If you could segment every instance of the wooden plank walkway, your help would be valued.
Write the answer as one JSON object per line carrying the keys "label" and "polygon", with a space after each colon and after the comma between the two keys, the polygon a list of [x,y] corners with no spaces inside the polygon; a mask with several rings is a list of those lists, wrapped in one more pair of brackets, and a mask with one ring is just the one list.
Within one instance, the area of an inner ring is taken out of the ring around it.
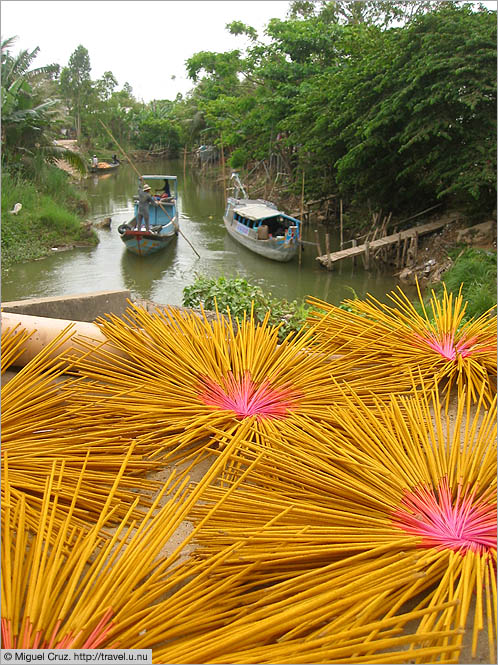
{"label": "wooden plank walkway", "polygon": [[338,261],[374,251],[402,241],[408,238],[412,238],[416,235],[421,236],[437,230],[456,220],[447,219],[439,220],[415,227],[390,235],[374,240],[371,242],[316,257],[316,260],[326,267]]}

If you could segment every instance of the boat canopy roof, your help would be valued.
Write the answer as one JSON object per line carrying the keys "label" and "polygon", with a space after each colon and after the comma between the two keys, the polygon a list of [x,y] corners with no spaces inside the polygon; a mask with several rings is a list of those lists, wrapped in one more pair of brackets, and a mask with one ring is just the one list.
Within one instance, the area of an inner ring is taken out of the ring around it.
{"label": "boat canopy roof", "polygon": [[144,176],[140,176],[144,179],[157,180],[162,180],[166,179],[167,180],[175,181],[177,180],[177,176],[163,175],[142,175]]}
{"label": "boat canopy roof", "polygon": [[253,220],[266,219],[272,217],[278,216],[283,214],[282,212],[276,209],[273,209],[268,206],[258,203],[238,206],[234,209],[238,214],[249,219]]}

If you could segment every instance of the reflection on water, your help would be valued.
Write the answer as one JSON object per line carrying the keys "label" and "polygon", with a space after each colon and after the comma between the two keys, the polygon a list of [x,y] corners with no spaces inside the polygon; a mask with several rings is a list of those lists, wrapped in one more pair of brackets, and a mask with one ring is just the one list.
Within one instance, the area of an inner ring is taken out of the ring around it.
{"label": "reflection on water", "polygon": [[[22,264],[2,272],[2,301],[128,288],[135,296],[175,305],[181,305],[183,288],[194,281],[196,274],[211,276],[243,277],[280,299],[295,300],[311,295],[336,304],[356,294],[362,297],[368,292],[381,299],[396,286],[394,278],[379,272],[366,272],[360,268],[353,269],[351,262],[344,262],[330,273],[317,263],[315,245],[306,244],[301,266],[296,259],[288,263],[273,262],[253,253],[240,245],[226,233],[223,223],[224,198],[222,188],[200,177],[194,171],[183,178],[183,162],[159,160],[136,165],[140,173],[178,175],[180,229],[200,254],[200,259],[181,235],[163,250],[147,257],[138,257],[126,251],[116,228],[133,217],[133,198],[137,189],[137,175],[129,165],[123,164],[112,173],[87,178],[82,186],[87,190],[90,206],[89,219],[96,221],[111,216],[111,229],[98,229],[100,241],[98,247],[56,252],[45,259]],[[315,225],[304,229],[303,239],[313,243]],[[328,228],[331,235],[332,250],[338,249],[338,240]],[[323,238],[326,230],[322,228],[319,235]]]}
{"label": "reflection on water", "polygon": [[151,299],[154,287],[161,279],[166,270],[171,267],[175,257],[177,239],[175,236],[164,250],[146,257],[141,257],[124,250],[121,256],[121,273],[124,285],[124,287],[146,299]]}

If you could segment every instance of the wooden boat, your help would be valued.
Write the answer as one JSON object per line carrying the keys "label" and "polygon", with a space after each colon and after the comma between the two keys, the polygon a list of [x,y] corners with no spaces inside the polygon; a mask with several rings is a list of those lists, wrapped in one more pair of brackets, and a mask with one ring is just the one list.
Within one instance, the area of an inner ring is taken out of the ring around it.
{"label": "wooden boat", "polygon": [[99,161],[97,165],[95,166],[92,165],[90,168],[90,172],[93,173],[102,174],[107,173],[114,170],[120,166],[120,160],[111,160],[109,161]]}
{"label": "wooden boat", "polygon": [[149,204],[149,215],[150,229],[148,233],[145,228],[137,229],[138,200],[135,200],[134,216],[129,222],[122,224],[118,227],[118,232],[127,250],[139,256],[145,256],[156,252],[166,247],[178,235],[177,182],[177,177],[165,175],[143,175],[144,181],[167,181],[171,196],[160,196],[154,195],[155,200],[159,202],[160,206]]}
{"label": "wooden boat", "polygon": [[[261,199],[253,200],[249,199],[237,173],[232,173],[232,180],[235,184],[234,188],[234,195],[228,198],[225,213],[223,219],[228,233],[243,246],[260,255],[270,259],[282,262],[290,261],[297,254],[300,242],[300,232],[301,222],[279,210],[274,204]],[[238,197],[242,193],[243,198]]]}

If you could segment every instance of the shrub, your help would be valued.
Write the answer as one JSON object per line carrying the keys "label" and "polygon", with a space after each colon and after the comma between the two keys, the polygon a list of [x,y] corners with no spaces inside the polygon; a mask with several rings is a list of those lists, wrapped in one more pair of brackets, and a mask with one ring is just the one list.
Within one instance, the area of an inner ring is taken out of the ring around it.
{"label": "shrub", "polygon": [[239,169],[244,167],[249,159],[249,154],[245,148],[236,148],[232,153],[230,157],[230,166],[234,169]]}
{"label": "shrub", "polygon": [[265,294],[259,286],[251,285],[246,279],[238,277],[232,278],[220,277],[216,279],[198,274],[193,284],[183,289],[183,305],[187,307],[197,307],[201,305],[207,310],[213,310],[217,307],[220,312],[224,311],[228,307],[233,318],[242,318],[245,313],[249,314],[252,306],[254,310],[254,315],[257,321],[262,321],[268,310],[271,312],[269,320],[271,325],[280,325],[279,335],[280,339],[300,329],[307,315],[308,307],[303,303],[283,301],[273,298],[270,293]]}

